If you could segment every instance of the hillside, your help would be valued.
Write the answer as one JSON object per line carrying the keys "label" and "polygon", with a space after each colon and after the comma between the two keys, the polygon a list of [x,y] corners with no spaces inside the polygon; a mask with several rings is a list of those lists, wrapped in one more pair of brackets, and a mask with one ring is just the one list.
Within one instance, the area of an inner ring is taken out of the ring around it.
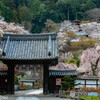
{"label": "hillside", "polygon": [[[61,22],[65,20],[69,20],[72,21],[77,19],[80,20],[87,20],[100,21],[99,17],[100,17],[99,9],[100,7],[99,2],[100,4],[100,0],[0,0],[0,16],[3,16],[7,22],[13,22],[17,23],[22,24],[25,28],[26,29],[33,33],[40,33],[45,26],[45,23],[47,19],[51,19],[53,21],[57,23]],[[96,17],[94,17],[93,13],[95,13]],[[97,8],[99,8],[98,9],[94,9]],[[93,9],[95,10],[92,10]]]}

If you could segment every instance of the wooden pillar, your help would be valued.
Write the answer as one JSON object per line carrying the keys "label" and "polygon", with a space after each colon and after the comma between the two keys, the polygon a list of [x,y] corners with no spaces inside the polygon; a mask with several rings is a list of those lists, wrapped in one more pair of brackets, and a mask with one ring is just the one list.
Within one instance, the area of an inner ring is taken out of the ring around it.
{"label": "wooden pillar", "polygon": [[48,64],[44,64],[43,69],[43,94],[47,95],[48,93],[48,88],[49,76],[49,65]]}
{"label": "wooden pillar", "polygon": [[8,66],[8,94],[14,94],[14,65],[10,64],[6,66]]}
{"label": "wooden pillar", "polygon": [[98,80],[96,80],[96,88],[98,88]]}
{"label": "wooden pillar", "polygon": [[34,83],[33,81],[32,87],[34,87]]}
{"label": "wooden pillar", "polygon": [[86,86],[87,82],[86,84],[86,78],[85,81],[85,88]]}

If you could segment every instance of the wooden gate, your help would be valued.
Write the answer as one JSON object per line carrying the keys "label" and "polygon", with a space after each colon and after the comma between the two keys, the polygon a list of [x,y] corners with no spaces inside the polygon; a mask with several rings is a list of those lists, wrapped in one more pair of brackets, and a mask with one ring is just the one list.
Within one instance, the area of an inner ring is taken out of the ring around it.
{"label": "wooden gate", "polygon": [[49,78],[49,91],[50,93],[54,93],[54,92],[56,88],[56,79],[54,78]]}
{"label": "wooden gate", "polygon": [[0,71],[0,95],[5,94],[6,94],[8,90],[7,91],[8,87],[7,80],[8,82],[7,78],[8,80],[7,75],[8,77],[7,71],[3,70],[5,71]]}

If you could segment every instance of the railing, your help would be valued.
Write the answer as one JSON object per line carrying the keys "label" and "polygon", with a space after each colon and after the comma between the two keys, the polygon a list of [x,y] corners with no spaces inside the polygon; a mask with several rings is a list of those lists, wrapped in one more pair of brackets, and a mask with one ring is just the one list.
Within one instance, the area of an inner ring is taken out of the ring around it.
{"label": "railing", "polygon": [[[89,95],[89,93],[86,92],[75,92],[75,91],[69,91],[69,92],[67,92],[64,90],[63,91],[59,90],[59,93],[58,96],[63,98],[64,97],[64,98],[70,98],[75,100],[88,100],[88,99],[86,99],[87,98],[87,96],[90,96],[91,100],[95,100],[95,99],[93,99],[93,96],[95,96],[94,94],[95,94],[95,92],[89,92],[93,94]],[[100,100],[100,94],[97,93],[97,98],[98,98],[98,100]],[[81,98],[81,96],[84,96],[84,99]],[[89,100],[90,100],[90,99]]]}

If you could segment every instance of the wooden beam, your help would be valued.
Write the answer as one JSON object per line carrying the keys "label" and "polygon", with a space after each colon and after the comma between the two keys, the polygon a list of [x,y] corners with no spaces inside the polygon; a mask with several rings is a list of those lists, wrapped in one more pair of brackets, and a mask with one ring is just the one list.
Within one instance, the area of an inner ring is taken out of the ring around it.
{"label": "wooden beam", "polygon": [[48,64],[44,64],[43,69],[43,94],[46,95],[48,94],[48,87],[49,75],[49,65]]}
{"label": "wooden beam", "polygon": [[43,64],[47,63],[51,65],[55,65],[58,64],[58,58],[54,59],[33,59],[35,60],[29,59],[22,59],[24,60],[20,59],[22,60],[18,59],[20,60],[16,59],[0,59],[4,64],[6,64],[10,63],[16,65],[22,65],[22,64],[26,65],[29,64],[27,65],[32,64]]}
{"label": "wooden beam", "polygon": [[15,66],[11,64],[6,65],[8,66],[8,94],[14,94],[14,68]]}

